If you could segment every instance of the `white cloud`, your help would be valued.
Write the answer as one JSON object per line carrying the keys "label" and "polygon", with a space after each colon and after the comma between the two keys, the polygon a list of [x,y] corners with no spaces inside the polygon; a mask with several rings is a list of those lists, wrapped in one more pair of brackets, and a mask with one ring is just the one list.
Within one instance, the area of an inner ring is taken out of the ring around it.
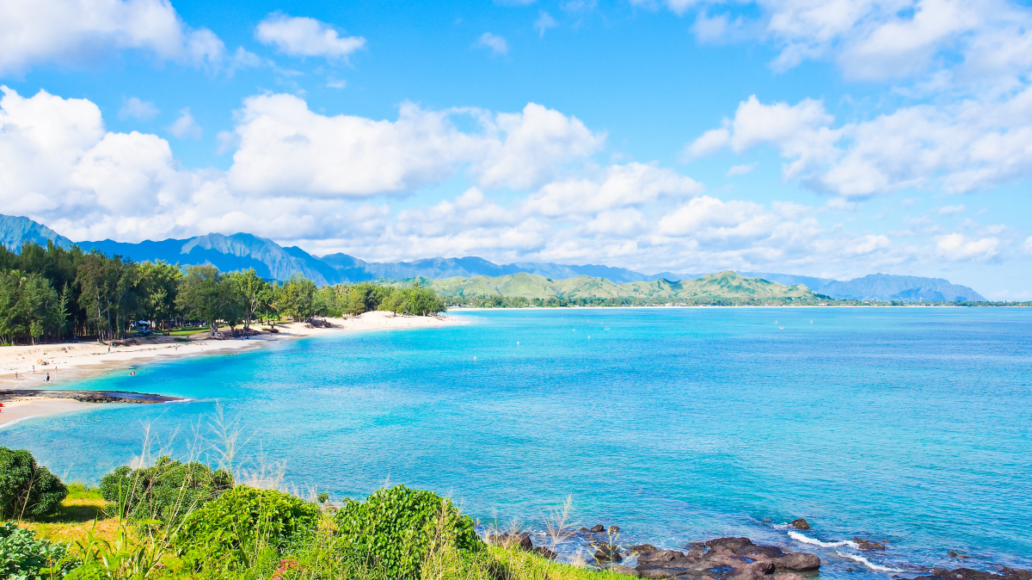
{"label": "white cloud", "polygon": [[508,44],[505,38],[485,31],[478,39],[474,46],[477,47],[487,48],[491,50],[494,55],[507,55],[509,50]]}
{"label": "white cloud", "polygon": [[549,183],[528,198],[524,206],[527,211],[552,217],[580,214],[591,214],[613,209],[643,204],[656,201],[663,197],[683,197],[695,195],[703,191],[703,187],[691,178],[680,175],[670,170],[638,163],[633,163],[626,165],[616,165],[608,167],[595,179],[566,180]]}
{"label": "white cloud", "polygon": [[1027,254],[1032,255],[1032,237],[1027,237],[1022,246],[1022,250]]}
{"label": "white cloud", "polygon": [[963,204],[944,206],[937,211],[940,216],[944,216],[955,215],[966,211],[966,207]]}
{"label": "white cloud", "polygon": [[98,53],[130,49],[142,50],[158,58],[193,65],[219,66],[225,55],[224,43],[208,29],[192,29],[184,24],[169,2],[162,0],[35,0],[27,2],[0,2],[0,75],[23,73],[33,65],[45,63],[77,64]]}
{"label": "white cloud", "polygon": [[191,138],[189,139],[197,140],[201,138],[203,132],[202,128],[198,125],[190,112],[189,108],[185,108],[180,111],[180,115],[174,123],[168,129],[174,136],[180,139]]}
{"label": "white cloud", "polygon": [[119,118],[124,119],[149,120],[156,116],[160,112],[153,102],[143,101],[136,97],[132,97],[125,101],[119,112]]}
{"label": "white cloud", "polygon": [[[587,157],[596,151],[605,138],[590,131],[579,120],[532,103],[520,113],[490,114],[476,110],[426,111],[411,103],[402,104],[397,122],[375,121],[366,118],[342,115],[327,117],[310,111],[304,101],[291,95],[267,95],[246,99],[236,131],[240,141],[228,179],[238,190],[267,194],[283,191],[292,191],[331,196],[363,196],[394,192],[404,192],[450,177],[462,164],[466,164],[483,187],[528,187],[550,178],[561,164]],[[466,133],[456,128],[449,118],[455,114],[471,114],[484,130],[479,133]]]}
{"label": "white cloud", "polygon": [[293,17],[280,13],[272,13],[255,28],[255,37],[265,45],[274,45],[282,53],[292,56],[307,57],[324,57],[332,60],[336,59],[345,60],[354,52],[365,47],[367,39],[356,36],[341,36],[339,32],[328,24],[306,17]]}
{"label": "white cloud", "polygon": [[755,162],[751,164],[745,164],[732,166],[727,172],[726,175],[728,177],[743,175],[750,173],[758,166],[758,162]]}
{"label": "white cloud", "polygon": [[553,28],[558,26],[557,21],[545,11],[541,11],[538,18],[534,23],[533,28],[538,32],[540,37],[543,37],[548,29]]}
{"label": "white cloud", "polygon": [[942,257],[954,261],[979,260],[987,260],[997,255],[1002,241],[995,237],[989,237],[978,239],[972,239],[958,233],[936,236],[935,241],[937,254]]}
{"label": "white cloud", "polygon": [[832,117],[819,101],[806,99],[795,105],[783,103],[763,104],[753,96],[740,104],[733,119],[725,120],[722,128],[708,131],[685,147],[685,156],[689,159],[727,147],[739,153],[762,144],[775,145],[787,162],[783,169],[786,180],[798,178],[812,188],[853,197],[863,197],[910,188],[917,188],[957,193],[986,189],[1032,176],[1032,86],[1016,94],[996,100],[971,100],[941,108],[925,105],[905,107],[872,119],[834,127]]}

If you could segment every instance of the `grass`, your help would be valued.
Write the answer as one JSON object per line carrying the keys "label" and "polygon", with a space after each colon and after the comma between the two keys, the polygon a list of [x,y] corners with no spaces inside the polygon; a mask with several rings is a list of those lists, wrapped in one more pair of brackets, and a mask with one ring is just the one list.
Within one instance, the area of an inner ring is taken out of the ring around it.
{"label": "grass", "polygon": [[20,523],[22,527],[33,530],[40,537],[55,542],[71,542],[84,541],[92,532],[95,537],[111,541],[115,538],[119,525],[117,518],[108,517],[104,510],[107,504],[97,488],[87,488],[84,484],[72,483],[67,486],[69,491],[68,496],[63,500],[58,513],[39,521]]}

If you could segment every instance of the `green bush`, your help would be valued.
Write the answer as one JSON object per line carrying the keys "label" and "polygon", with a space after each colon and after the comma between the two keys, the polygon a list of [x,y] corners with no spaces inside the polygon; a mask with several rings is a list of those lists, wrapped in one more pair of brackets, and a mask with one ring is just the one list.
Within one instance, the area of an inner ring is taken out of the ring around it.
{"label": "green bush", "polygon": [[212,470],[209,466],[199,463],[182,463],[163,456],[151,467],[134,469],[123,465],[103,477],[100,484],[100,490],[105,500],[111,502],[118,515],[132,519],[159,520],[166,524],[175,524],[193,510],[214,499],[233,486],[233,477],[225,470]]}
{"label": "green bush", "polygon": [[49,515],[56,511],[67,494],[64,484],[45,467],[38,466],[32,454],[25,450],[13,450],[0,446],[0,519],[19,519],[27,517],[39,517]]}
{"label": "green bush", "polygon": [[0,523],[0,578],[7,580],[50,580],[54,578],[63,578],[76,563],[68,559],[66,545],[53,543],[36,537],[31,531],[19,528],[12,522]]}
{"label": "green bush", "polygon": [[316,505],[275,490],[261,490],[239,485],[190,514],[172,541],[187,562],[198,568],[233,569],[251,565],[272,551],[279,553],[288,546],[304,537],[316,527],[320,510]]}
{"label": "green bush", "polygon": [[449,500],[429,491],[411,489],[399,485],[391,488],[376,491],[363,502],[346,499],[334,518],[338,528],[339,548],[355,567],[372,577],[388,579],[419,579],[422,566],[433,546],[439,546],[443,543],[462,551],[475,552],[483,549],[483,543],[475,532],[473,519],[461,514]]}

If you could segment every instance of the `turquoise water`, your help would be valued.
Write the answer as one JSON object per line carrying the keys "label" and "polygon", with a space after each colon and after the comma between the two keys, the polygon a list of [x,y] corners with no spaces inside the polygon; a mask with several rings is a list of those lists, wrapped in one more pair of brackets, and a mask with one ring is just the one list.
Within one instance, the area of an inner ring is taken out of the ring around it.
{"label": "turquoise water", "polygon": [[[814,527],[805,538],[827,542],[859,538],[890,541],[886,553],[862,553],[873,565],[910,571],[912,566],[987,567],[993,562],[1032,569],[1032,311],[1021,309],[728,309],[605,309],[488,311],[463,313],[467,326],[326,336],[272,345],[237,356],[219,355],[143,366],[132,378],[124,372],[84,381],[84,388],[123,389],[190,397],[191,402],[151,406],[113,406],[16,424],[0,431],[0,445],[28,448],[62,476],[90,481],[139,454],[145,426],[176,454],[186,454],[197,439],[193,432],[219,401],[248,437],[247,450],[284,463],[287,482],[340,496],[362,496],[389,480],[449,494],[481,522],[518,520],[539,529],[545,512],[571,494],[578,522],[621,525],[623,544],[647,541],[667,547],[716,536],[741,535],[821,554],[826,577],[888,576],[850,558],[862,554],[851,547],[806,545],[788,535],[783,523],[804,516]],[[973,557],[964,563],[946,556],[950,549]]]}

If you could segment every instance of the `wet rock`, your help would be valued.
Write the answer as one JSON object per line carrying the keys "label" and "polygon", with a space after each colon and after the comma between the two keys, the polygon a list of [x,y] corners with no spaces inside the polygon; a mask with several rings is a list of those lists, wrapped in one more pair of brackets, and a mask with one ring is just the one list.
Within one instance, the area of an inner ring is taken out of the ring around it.
{"label": "wet rock", "polygon": [[951,557],[963,559],[967,559],[970,557],[969,556],[953,551],[949,551],[948,554]]}
{"label": "wet rock", "polygon": [[773,563],[769,561],[760,561],[733,569],[733,574],[729,577],[738,580],[759,580],[775,571],[775,567]]}
{"label": "wet rock", "polygon": [[820,560],[818,556],[814,554],[799,552],[793,552],[773,560],[775,567],[778,571],[796,571],[800,572],[804,571],[817,570],[820,566]]}
{"label": "wet rock", "polygon": [[743,549],[755,545],[748,538],[742,537],[729,537],[727,538],[721,538],[705,542],[706,546],[715,551],[725,551],[733,554]]}
{"label": "wet rock", "polygon": [[792,521],[790,524],[793,527],[800,530],[807,530],[812,529],[808,523],[805,519],[800,518]]}
{"label": "wet rock", "polygon": [[643,569],[640,567],[635,570],[637,570],[641,578],[654,579],[661,579],[672,578],[681,574],[680,570],[673,569],[659,568]]}
{"label": "wet rock", "polygon": [[515,534],[505,533],[489,536],[489,542],[507,549],[518,549],[526,551],[530,551],[534,548],[532,540],[527,532]]}
{"label": "wet rock", "polygon": [[618,565],[611,568],[612,571],[618,574],[637,577],[641,574],[636,570],[627,566],[622,565]]}
{"label": "wet rock", "polygon": [[853,540],[859,547],[860,549],[865,551],[880,550],[885,550],[886,548],[885,544],[880,542],[874,541],[870,541],[862,539],[858,537],[854,537]]}
{"label": "wet rock", "polygon": [[639,554],[638,561],[639,568],[643,566],[650,567],[660,566],[673,560],[686,558],[682,552],[671,550],[661,550],[659,551],[649,552]]}
{"label": "wet rock", "polygon": [[660,551],[658,548],[650,544],[639,544],[637,545],[633,545],[628,548],[628,550],[632,555],[636,555],[644,553]]}
{"label": "wet rock", "polygon": [[590,528],[589,531],[590,531],[594,533],[598,533],[602,532],[606,529],[603,525],[599,524]]}
{"label": "wet rock", "polygon": [[615,535],[619,533],[620,529],[619,526],[614,525],[610,525],[608,529],[608,533],[611,535]]}
{"label": "wet rock", "polygon": [[599,562],[621,562],[623,559],[618,550],[615,546],[605,545],[598,549],[594,555],[595,560]]}
{"label": "wet rock", "polygon": [[933,568],[928,575],[918,577],[912,580],[1028,580],[1032,579],[1032,571],[1026,570],[1014,569],[1005,567],[998,573],[971,569],[969,568],[959,568],[952,570],[940,568]]}
{"label": "wet rock", "polygon": [[543,546],[533,548],[533,552],[537,555],[545,558],[550,560],[554,560],[559,556],[555,552]]}

